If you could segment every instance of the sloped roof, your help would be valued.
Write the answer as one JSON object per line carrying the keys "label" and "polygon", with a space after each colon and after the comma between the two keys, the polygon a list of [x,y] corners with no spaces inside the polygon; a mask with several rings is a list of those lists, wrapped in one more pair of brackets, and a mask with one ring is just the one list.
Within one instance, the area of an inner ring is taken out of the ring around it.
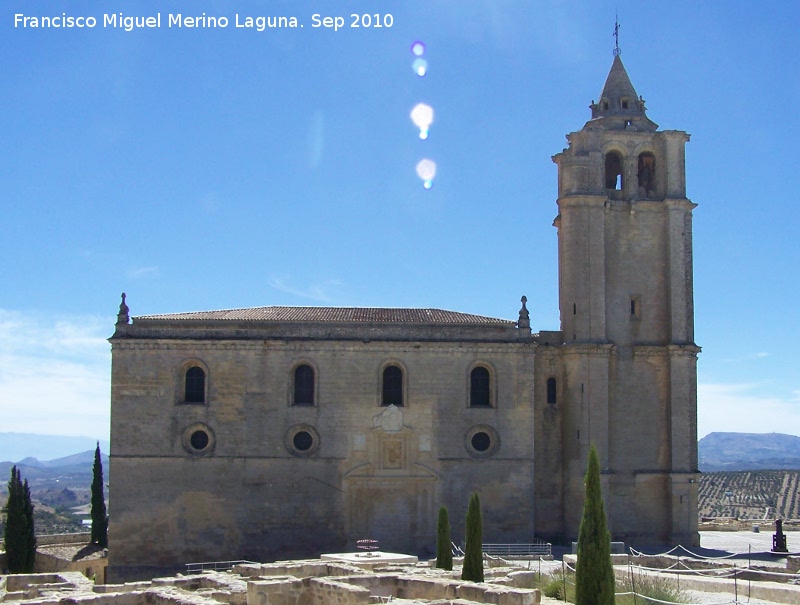
{"label": "sloped roof", "polygon": [[319,307],[304,307],[270,306],[252,308],[140,316],[134,317],[134,322],[138,320],[175,321],[230,321],[352,323],[435,324],[478,324],[515,325],[513,321],[502,319],[438,309],[404,308]]}
{"label": "sloped roof", "polygon": [[625,97],[631,100],[629,111],[637,113],[643,113],[634,102],[638,97],[625,68],[618,54],[614,58],[612,66],[607,78],[600,96],[601,99],[605,98],[617,102],[622,98]]}
{"label": "sloped roof", "polygon": [[642,98],[638,96],[619,55],[616,55],[597,103],[591,103],[592,119],[586,125],[595,128],[601,125],[608,130],[657,131],[658,125],[647,117],[645,103]]}

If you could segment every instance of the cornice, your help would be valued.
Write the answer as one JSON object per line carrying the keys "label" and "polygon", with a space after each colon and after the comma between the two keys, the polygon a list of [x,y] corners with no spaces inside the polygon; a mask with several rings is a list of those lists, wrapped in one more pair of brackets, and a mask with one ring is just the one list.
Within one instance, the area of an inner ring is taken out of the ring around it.
{"label": "cornice", "polygon": [[112,352],[131,351],[228,351],[228,350],[265,352],[276,351],[293,351],[302,352],[317,351],[350,352],[357,350],[364,352],[388,350],[393,351],[422,349],[427,352],[438,353],[455,353],[467,351],[480,354],[524,354],[534,342],[480,343],[466,341],[458,343],[429,343],[413,341],[338,341],[287,339],[267,339],[260,341],[216,340],[111,340]]}
{"label": "cornice", "polygon": [[675,357],[695,357],[702,351],[701,347],[693,344],[676,344],[668,345],[669,355]]}
{"label": "cornice", "polygon": [[604,208],[609,198],[605,195],[601,195],[586,193],[576,193],[572,194],[567,194],[558,198],[557,203],[559,208],[580,207],[591,207]]}
{"label": "cornice", "polygon": [[666,198],[663,202],[665,206],[671,210],[682,210],[691,213],[693,209],[697,207],[697,204],[692,202],[688,199],[684,198]]}

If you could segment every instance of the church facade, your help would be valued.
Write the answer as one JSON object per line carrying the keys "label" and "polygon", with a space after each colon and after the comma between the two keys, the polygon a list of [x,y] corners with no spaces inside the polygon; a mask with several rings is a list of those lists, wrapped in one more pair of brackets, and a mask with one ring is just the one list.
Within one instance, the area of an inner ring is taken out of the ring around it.
{"label": "church facade", "polygon": [[528,543],[537,538],[560,541],[576,539],[582,511],[584,470],[590,443],[598,447],[609,527],[615,540],[697,545],[696,359],[700,349],[694,344],[691,223],[694,204],[685,197],[684,132],[657,130],[617,55],[598,102],[591,105],[592,117],[581,130],[568,135],[569,146],[553,158],[558,167],[558,217],[560,331],[532,333],[524,296],[516,321],[434,309],[274,307],[131,317],[123,295],[112,344],[109,576],[113,581],[179,570],[189,562],[243,559],[263,561],[354,549],[357,539],[377,539],[382,550],[430,554],[435,550],[437,508],[447,506],[455,540],[463,538],[463,519],[471,492],[481,494],[484,542]]}

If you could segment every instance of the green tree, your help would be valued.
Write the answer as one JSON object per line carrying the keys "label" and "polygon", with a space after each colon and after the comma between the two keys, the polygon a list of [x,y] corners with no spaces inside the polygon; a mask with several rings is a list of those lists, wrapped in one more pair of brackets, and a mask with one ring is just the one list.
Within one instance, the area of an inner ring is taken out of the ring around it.
{"label": "green tree", "polygon": [[104,548],[108,546],[108,519],[104,497],[103,474],[102,464],[100,450],[98,442],[95,452],[93,471],[93,478],[91,486],[91,518],[92,522],[91,531],[91,543],[95,543]]}
{"label": "green tree", "polygon": [[590,449],[585,480],[585,495],[583,516],[579,531],[576,573],[576,605],[614,605],[615,599],[614,593],[615,583],[610,551],[610,535],[608,531],[601,490],[600,477],[600,467],[596,449],[593,444]]}
{"label": "green tree", "polygon": [[443,505],[439,510],[437,528],[437,549],[436,568],[447,570],[452,570],[453,562],[450,528],[447,510]]}
{"label": "green tree", "polygon": [[8,485],[8,498],[5,509],[4,546],[6,553],[8,570],[12,573],[33,573],[36,549],[36,542],[33,515],[33,506],[29,486],[27,480],[22,481],[20,472],[15,465],[11,471],[11,475]]}
{"label": "green tree", "polygon": [[473,493],[470,498],[466,519],[465,540],[465,551],[462,569],[462,579],[475,582],[483,582],[484,578],[482,547],[482,521],[480,505],[480,501],[477,493]]}

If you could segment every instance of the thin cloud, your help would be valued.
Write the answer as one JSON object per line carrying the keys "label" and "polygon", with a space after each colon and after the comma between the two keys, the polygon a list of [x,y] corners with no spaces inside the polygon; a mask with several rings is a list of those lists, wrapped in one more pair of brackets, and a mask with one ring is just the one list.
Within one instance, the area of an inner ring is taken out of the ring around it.
{"label": "thin cloud", "polygon": [[791,398],[783,399],[779,397],[765,395],[763,385],[756,383],[728,384],[719,383],[699,383],[698,388],[698,437],[702,437],[711,432],[782,433],[800,436],[800,391],[794,391]]}
{"label": "thin cloud", "polygon": [[311,284],[304,290],[295,288],[285,283],[283,279],[279,278],[273,278],[267,284],[277,290],[302,298],[313,300],[319,302],[331,302],[333,298],[329,291],[342,285],[341,281],[333,280],[328,280],[319,284]]}
{"label": "thin cloud", "polygon": [[29,313],[0,310],[0,407],[3,411],[3,431],[82,436],[87,435],[107,440],[109,429],[110,349],[107,340],[111,330],[108,318],[86,317],[65,317],[55,318]]}
{"label": "thin cloud", "polygon": [[137,279],[160,275],[159,274],[159,267],[155,266],[151,266],[149,267],[144,267],[133,269],[128,271],[128,277],[132,279]]}

